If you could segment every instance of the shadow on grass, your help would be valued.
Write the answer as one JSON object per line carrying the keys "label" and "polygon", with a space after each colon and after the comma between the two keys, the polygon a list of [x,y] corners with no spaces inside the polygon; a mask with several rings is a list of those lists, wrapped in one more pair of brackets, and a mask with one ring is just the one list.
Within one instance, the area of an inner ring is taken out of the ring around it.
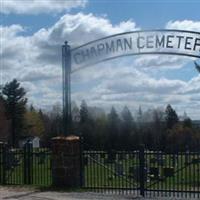
{"label": "shadow on grass", "polygon": [[48,187],[44,186],[40,187],[42,186],[38,187],[35,187],[36,189],[42,192],[52,191],[55,192],[70,192],[68,193],[73,192],[87,192],[91,190],[80,188],[69,188],[63,187],[47,186]]}

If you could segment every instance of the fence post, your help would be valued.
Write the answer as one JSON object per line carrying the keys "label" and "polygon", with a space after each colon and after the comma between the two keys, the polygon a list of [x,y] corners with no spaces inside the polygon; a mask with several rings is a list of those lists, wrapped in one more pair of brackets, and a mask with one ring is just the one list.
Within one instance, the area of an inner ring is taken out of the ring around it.
{"label": "fence post", "polygon": [[27,149],[28,167],[27,173],[28,177],[26,178],[28,178],[27,183],[30,184],[32,183],[32,156],[33,152],[32,143],[29,142],[27,145],[28,149]]}
{"label": "fence post", "polygon": [[2,184],[5,185],[6,183],[6,156],[7,158],[6,153],[6,146],[4,143],[2,146]]}
{"label": "fence post", "polygon": [[3,159],[2,156],[3,158],[3,154],[2,150],[3,152],[2,145],[0,142],[0,184],[2,184],[2,169],[3,163]]}
{"label": "fence post", "polygon": [[32,166],[31,158],[32,154],[31,156],[32,150],[31,152],[32,148],[32,144],[28,142],[28,144],[27,142],[24,146],[24,184],[31,184],[32,180],[31,179],[31,173],[32,175],[31,171],[32,167],[31,164]]}
{"label": "fence post", "polygon": [[0,143],[0,184],[3,184],[3,180],[2,182],[3,176],[3,144]]}
{"label": "fence post", "polygon": [[140,168],[139,172],[140,188],[140,195],[144,197],[145,193],[145,177],[144,172],[145,168],[144,170],[145,166],[145,154],[144,156],[145,150],[144,145],[140,145],[139,150],[139,162]]}
{"label": "fence post", "polygon": [[84,137],[80,136],[80,186],[83,187],[84,185],[84,170],[83,155],[83,150],[84,152],[83,145],[83,138]]}
{"label": "fence post", "polygon": [[24,158],[24,184],[27,184],[27,152],[26,154],[27,150],[27,145],[25,144],[23,148]]}

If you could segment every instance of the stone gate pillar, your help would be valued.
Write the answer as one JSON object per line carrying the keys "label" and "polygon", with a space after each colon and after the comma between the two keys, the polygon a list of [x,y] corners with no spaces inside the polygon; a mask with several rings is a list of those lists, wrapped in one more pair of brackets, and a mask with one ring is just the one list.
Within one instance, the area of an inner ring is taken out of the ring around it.
{"label": "stone gate pillar", "polygon": [[69,136],[65,137],[56,137],[52,139],[52,171],[53,185],[57,187],[67,187],[65,188],[80,187],[81,185],[81,157],[80,142],[80,138],[76,136]]}

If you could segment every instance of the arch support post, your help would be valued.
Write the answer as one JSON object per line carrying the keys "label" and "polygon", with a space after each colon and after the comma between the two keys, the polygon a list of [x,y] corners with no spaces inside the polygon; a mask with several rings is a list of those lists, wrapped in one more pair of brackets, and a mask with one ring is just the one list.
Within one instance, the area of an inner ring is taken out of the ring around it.
{"label": "arch support post", "polygon": [[64,136],[70,135],[71,127],[71,75],[70,77],[71,71],[71,48],[67,41],[66,41],[64,45],[62,47],[62,67],[63,85],[63,123],[63,128]]}

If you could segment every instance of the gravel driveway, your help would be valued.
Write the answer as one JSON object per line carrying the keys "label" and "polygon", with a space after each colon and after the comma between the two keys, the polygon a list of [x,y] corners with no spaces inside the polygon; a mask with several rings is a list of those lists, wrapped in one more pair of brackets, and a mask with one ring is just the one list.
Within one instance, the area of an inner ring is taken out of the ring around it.
{"label": "gravel driveway", "polygon": [[164,198],[150,198],[146,199],[133,197],[133,196],[126,197],[117,195],[106,195],[97,193],[87,192],[79,192],[81,193],[75,192],[43,192],[31,189],[16,187],[14,188],[0,187],[0,200],[128,200],[132,199],[137,200],[160,200],[158,199],[165,200],[174,200],[177,198],[168,198],[170,197]]}

